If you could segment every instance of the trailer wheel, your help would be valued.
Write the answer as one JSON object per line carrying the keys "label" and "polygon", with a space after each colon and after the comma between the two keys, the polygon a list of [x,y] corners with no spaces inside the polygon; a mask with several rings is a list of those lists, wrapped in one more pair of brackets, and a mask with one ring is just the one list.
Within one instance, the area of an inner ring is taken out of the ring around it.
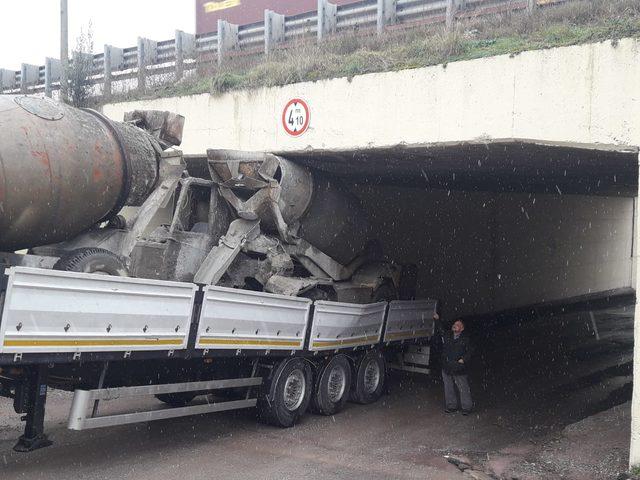
{"label": "trailer wheel", "polygon": [[191,392],[180,392],[178,393],[159,394],[155,396],[155,397],[162,402],[172,407],[183,407],[189,404],[197,395]]}
{"label": "trailer wheel", "polygon": [[321,369],[316,381],[315,388],[313,393],[311,406],[313,411],[322,415],[333,415],[341,411],[349,397],[351,386],[352,369],[348,359],[343,355],[337,355],[330,359]]}
{"label": "trailer wheel", "polygon": [[53,268],[55,270],[102,274],[104,275],[121,276],[125,277],[128,276],[128,271],[124,262],[119,256],[105,249],[89,247],[91,248],[82,248],[71,251],[62,256],[56,263]]}
{"label": "trailer wheel", "polygon": [[369,404],[378,400],[382,394],[384,386],[386,371],[384,358],[378,349],[367,352],[356,364],[355,380],[351,392],[351,400],[357,403],[364,404]]}
{"label": "trailer wheel", "polygon": [[299,358],[292,358],[283,361],[275,368],[265,383],[265,392],[261,397],[258,404],[259,414],[262,420],[273,425],[286,428],[293,426],[305,412],[308,408],[311,396],[312,384],[311,380],[312,376],[311,368],[307,362]]}

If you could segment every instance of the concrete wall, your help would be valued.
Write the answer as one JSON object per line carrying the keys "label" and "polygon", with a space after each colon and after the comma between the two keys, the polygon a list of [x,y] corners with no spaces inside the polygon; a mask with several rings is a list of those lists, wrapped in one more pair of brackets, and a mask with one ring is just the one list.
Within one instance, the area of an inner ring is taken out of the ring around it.
{"label": "concrete wall", "polygon": [[[629,461],[631,467],[640,465],[640,388],[637,387],[640,376],[640,306],[638,303],[638,280],[640,273],[640,262],[637,261],[637,250],[640,245],[640,226],[636,216],[634,238],[634,248],[636,256],[634,264],[634,285],[636,289],[636,303],[634,329],[634,365],[633,369],[634,383],[632,402],[632,413],[630,459]],[[637,205],[639,200],[636,200]],[[638,214],[636,209],[636,215]]]}
{"label": "concrete wall", "polygon": [[524,296],[533,303],[574,297],[587,293],[632,286],[632,252],[634,199],[556,195],[519,195],[497,197],[495,248],[496,258],[494,266],[497,280],[495,287],[495,301],[497,307],[510,307],[521,303]]}
{"label": "concrete wall", "polygon": [[[141,101],[105,106],[104,113],[113,119],[121,119],[125,111],[136,109],[158,109],[174,111],[187,117],[184,150],[188,153],[202,153],[208,148],[231,148],[249,150],[297,150],[307,148],[347,149],[374,146],[471,140],[482,138],[521,138],[569,142],[640,145],[640,47],[637,39],[623,39],[614,45],[610,42],[559,48],[452,63],[441,66],[320,81],[247,91],[232,92],[218,96],[206,95]],[[309,103],[311,111],[310,130],[299,138],[288,137],[281,125],[281,113],[288,99],[302,97]]]}
{"label": "concrete wall", "polygon": [[447,312],[453,314],[483,313],[536,303],[578,296],[588,293],[632,286],[632,252],[634,199],[623,198],[520,194],[508,194],[432,191],[386,187],[371,187],[359,192],[387,255],[395,261],[418,264],[420,273],[419,286],[420,294],[436,297],[442,301]]}

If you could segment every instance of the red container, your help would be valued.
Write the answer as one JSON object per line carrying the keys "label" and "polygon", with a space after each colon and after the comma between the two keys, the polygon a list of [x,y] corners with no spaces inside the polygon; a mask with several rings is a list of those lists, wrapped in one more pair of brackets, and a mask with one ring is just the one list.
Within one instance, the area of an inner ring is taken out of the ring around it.
{"label": "red container", "polygon": [[[225,20],[233,24],[242,25],[264,21],[264,11],[268,9],[280,14],[290,16],[317,10],[317,0],[196,0],[196,30],[197,34],[217,31],[217,19]],[[354,3],[361,0],[331,0],[331,3],[340,5]]]}

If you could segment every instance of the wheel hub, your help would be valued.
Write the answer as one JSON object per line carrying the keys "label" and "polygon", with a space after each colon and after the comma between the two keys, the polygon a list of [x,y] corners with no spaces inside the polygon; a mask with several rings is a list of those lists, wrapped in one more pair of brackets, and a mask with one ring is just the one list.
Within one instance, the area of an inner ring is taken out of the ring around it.
{"label": "wheel hub", "polygon": [[335,404],[339,402],[342,398],[344,394],[346,387],[346,373],[342,365],[335,365],[330,371],[328,377],[328,396],[330,401]]}
{"label": "wheel hub", "polygon": [[299,369],[294,369],[289,374],[285,382],[284,391],[284,403],[286,410],[293,411],[299,408],[303,401],[306,391],[306,386],[304,373]]}
{"label": "wheel hub", "polygon": [[364,375],[364,389],[366,393],[370,395],[375,392],[378,387],[380,380],[381,373],[380,368],[378,362],[374,359],[370,359],[365,366]]}

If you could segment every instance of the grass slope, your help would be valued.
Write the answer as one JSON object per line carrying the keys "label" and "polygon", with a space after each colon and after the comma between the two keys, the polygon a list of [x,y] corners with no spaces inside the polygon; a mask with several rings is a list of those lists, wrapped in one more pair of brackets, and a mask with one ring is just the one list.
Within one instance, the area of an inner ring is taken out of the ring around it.
{"label": "grass slope", "polygon": [[133,92],[124,96],[120,100],[188,95],[202,93],[222,93],[230,90],[277,86],[300,82],[342,77],[351,77],[367,73],[417,68],[462,60],[506,54],[515,54],[525,51],[640,36],[640,0],[577,0],[556,6],[541,8],[530,14],[521,11],[459,21],[453,31],[446,31],[441,25],[416,27],[388,32],[383,35],[353,33],[339,36],[317,46],[312,38],[296,43],[294,48],[283,48],[268,56],[230,58],[221,69],[203,61],[188,77],[177,83],[168,81],[151,89],[143,96]]}

